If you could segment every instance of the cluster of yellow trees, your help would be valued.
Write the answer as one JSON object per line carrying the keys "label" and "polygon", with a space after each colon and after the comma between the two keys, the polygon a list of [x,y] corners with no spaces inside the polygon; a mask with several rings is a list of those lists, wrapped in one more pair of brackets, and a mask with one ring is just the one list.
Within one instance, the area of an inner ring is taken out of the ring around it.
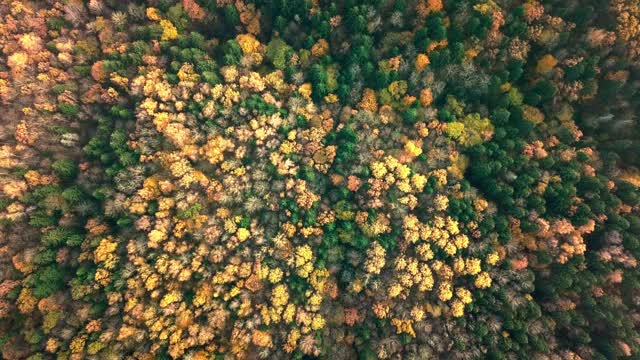
{"label": "cluster of yellow trees", "polygon": [[[285,350],[294,352],[300,339],[325,327],[326,319],[320,312],[324,299],[335,294],[335,285],[327,287],[330,275],[326,268],[317,268],[312,247],[304,242],[323,234],[319,227],[301,227],[299,223],[283,222],[279,233],[271,240],[265,239],[264,226],[255,219],[246,219],[241,210],[228,205],[242,203],[242,193],[255,190],[254,183],[268,180],[265,170],[269,164],[287,179],[281,191],[261,191],[264,208],[274,210],[280,198],[291,198],[301,209],[311,209],[320,199],[306,181],[295,178],[301,165],[312,166],[320,172],[328,171],[335,155],[336,146],[325,146],[321,143],[334,123],[327,113],[319,113],[313,104],[303,96],[304,105],[289,109],[290,118],[281,114],[248,116],[242,123],[228,122],[237,116],[233,107],[256,93],[265,103],[280,106],[283,97],[304,93],[308,84],[295,88],[285,84],[280,71],[262,75],[251,68],[262,63],[265,47],[248,33],[237,38],[244,55],[252,60],[246,66],[227,66],[221,69],[225,82],[214,86],[200,83],[200,76],[190,64],[184,64],[178,73],[179,83],[173,86],[163,79],[164,71],[156,66],[156,60],[148,58],[138,77],[131,79],[128,92],[141,98],[136,115],[138,127],[152,130],[170,146],[161,150],[153,148],[145,137],[130,139],[130,147],[140,150],[142,161],[157,164],[161,170],[144,179],[143,186],[126,200],[128,212],[141,219],[136,223],[147,232],[147,239],[127,243],[128,260],[135,268],[127,282],[128,288],[123,297],[128,315],[118,337],[122,339],[134,338],[143,331],[162,341],[168,341],[170,355],[180,357],[189,347],[207,345],[217,338],[220,344],[226,336],[222,331],[230,326],[238,336],[231,338],[230,351],[242,355],[251,343],[258,347],[273,348],[272,331],[253,329],[258,324],[289,330]],[[95,261],[100,267],[95,281],[106,286],[109,282],[109,271],[117,261],[112,254],[119,242],[106,237],[95,250]],[[187,111],[186,104],[191,98],[206,103],[199,116],[221,122],[217,128],[203,128],[194,114]],[[295,274],[309,286],[302,303],[294,301],[288,279]],[[289,124],[295,114],[306,117],[312,126],[292,130],[283,136],[278,133],[280,126]],[[146,14],[163,27],[163,37],[173,37],[175,28],[151,9]],[[249,165],[244,164],[252,141],[264,155]],[[331,222],[331,212],[322,212],[319,223]],[[187,302],[184,295],[196,282],[192,301]],[[264,258],[275,259],[273,264],[265,265]],[[203,321],[212,325],[208,328],[197,325]],[[266,291],[269,300],[262,299]],[[232,311],[237,319],[231,321]]]}
{"label": "cluster of yellow trees", "polygon": [[[400,244],[403,255],[387,261],[385,251],[378,242],[374,242],[367,251],[364,277],[350,286],[353,291],[360,292],[371,277],[378,277],[386,290],[386,301],[373,303],[372,310],[378,318],[390,318],[399,333],[404,333],[414,336],[413,323],[427,317],[427,304],[432,313],[439,313],[440,309],[434,310],[432,304],[415,302],[416,297],[411,295],[413,288],[420,292],[436,292],[439,303],[433,305],[446,308],[453,317],[463,316],[465,305],[472,302],[471,289],[463,287],[470,285],[481,289],[491,286],[491,277],[488,270],[500,260],[497,252],[491,252],[484,260],[466,255],[466,250],[472,240],[464,232],[475,229],[476,223],[462,224],[446,215],[449,203],[449,196],[456,196],[456,191],[448,187],[447,171],[431,170],[423,175],[411,167],[413,163],[417,169],[423,166],[412,160],[423,152],[415,141],[407,140],[402,150],[411,157],[403,157],[407,163],[402,163],[394,156],[388,155],[370,165],[373,178],[383,180],[388,186],[384,187],[387,192],[392,191],[391,185],[395,185],[398,190],[411,196],[421,192],[430,176],[436,178],[438,191],[431,196],[432,208],[427,222],[420,221],[412,211],[417,204],[415,197],[410,201],[404,201],[400,197],[399,202],[406,205],[408,213],[402,213],[403,240]],[[394,311],[394,307],[407,308],[407,300],[414,308],[406,317],[403,310]],[[435,260],[435,252],[445,254],[445,260]],[[377,194],[386,200],[385,204],[391,203],[384,191]],[[393,213],[399,210],[387,205],[386,210],[395,217]],[[474,280],[469,284],[462,280],[468,276]],[[454,288],[454,284],[458,282],[462,285]],[[425,139],[429,133],[424,131]],[[388,261],[390,266],[384,268]]]}
{"label": "cluster of yellow trees", "polygon": [[[334,275],[323,266],[318,267],[312,244],[324,234],[321,226],[336,222],[336,213],[329,209],[320,212],[316,225],[304,227],[301,223],[280,218],[280,230],[269,239],[259,218],[250,218],[238,208],[246,192],[257,192],[263,209],[276,210],[281,199],[291,199],[301,209],[309,210],[327,202],[311,183],[296,177],[303,165],[327,174],[336,156],[337,147],[323,142],[336,123],[328,111],[321,112],[311,101],[311,84],[287,85],[280,71],[264,74],[255,70],[262,62],[266,47],[248,33],[236,37],[246,61],[220,68],[224,81],[214,86],[204,83],[192,65],[184,64],[177,74],[179,82],[171,86],[155,58],[147,56],[138,76],[126,84],[128,93],[141,97],[136,114],[138,129],[153,132],[168,145],[158,149],[148,136],[132,137],[128,144],[141,153],[141,161],[154,164],[160,169],[146,178],[141,187],[124,201],[129,213],[139,219],[135,226],[147,232],[146,239],[127,241],[105,237],[94,251],[94,261],[99,267],[94,280],[103,287],[111,282],[110,270],[120,261],[114,254],[117,246],[126,246],[128,262],[134,266],[122,298],[127,314],[118,336],[122,340],[146,334],[169,344],[169,353],[178,358],[190,347],[224,343],[222,329],[234,329],[229,351],[243,355],[250,344],[268,349],[274,346],[274,328],[288,332],[284,350],[291,353],[302,343],[313,354],[311,334],[324,328],[328,320],[323,305],[339,296]],[[373,238],[391,232],[391,220],[400,218],[403,235],[400,245],[403,255],[392,259],[378,241],[373,241],[367,250],[363,270],[349,287],[349,292],[372,296],[371,316],[390,320],[398,332],[414,336],[413,323],[444,312],[459,318],[472,299],[469,287],[484,288],[491,286],[490,268],[500,259],[494,252],[484,260],[465,255],[471,241],[467,232],[474,229],[475,223],[462,224],[446,215],[450,196],[463,196],[445,167],[431,167],[417,158],[444,133],[436,121],[415,125],[417,137],[404,137],[401,143],[388,142],[370,149],[374,160],[361,164],[371,169],[369,194],[380,200],[365,202],[358,212],[339,213],[340,219],[354,219],[363,232]],[[456,124],[450,124],[446,134],[469,144],[486,138],[491,130],[485,120],[468,116],[460,124],[465,130],[455,130]],[[270,115],[238,111],[241,102],[257,95],[264,103],[288,110]],[[160,24],[167,39],[175,35],[175,27],[149,8],[146,16]],[[406,81],[391,83],[387,93],[398,99],[406,94]],[[365,92],[359,111],[377,112],[376,99]],[[271,166],[283,177],[282,186],[262,187],[263,182],[273,182],[266,170]],[[417,216],[419,202],[431,202],[429,219],[420,221]],[[423,191],[429,178],[434,177],[437,192],[425,198]],[[378,134],[390,126],[389,119],[380,116],[373,133]],[[204,104],[199,115],[190,112],[186,106],[193,99]],[[303,282],[308,289],[301,293],[291,287],[293,276]],[[432,300],[408,296],[414,287],[418,292],[433,293]],[[349,190],[356,191],[363,180],[353,175],[349,179]],[[316,57],[329,44],[320,42],[312,50]],[[379,211],[373,222],[367,220],[370,205]],[[308,125],[295,125],[295,116],[305,117]],[[397,205],[390,200],[391,192],[401,192]],[[258,158],[246,161],[252,145]],[[190,302],[184,297],[195,284],[195,291]],[[420,98],[429,104],[431,94],[426,90]],[[204,126],[201,119],[212,119],[216,124]],[[291,217],[291,212],[279,210],[279,216]],[[411,301],[411,313],[405,313],[406,301]],[[434,253],[444,253],[444,260],[436,260]],[[291,128],[286,133],[278,132],[284,126]],[[420,58],[420,67],[429,60]],[[258,323],[268,327],[258,331]],[[215,351],[226,350],[220,344]]]}

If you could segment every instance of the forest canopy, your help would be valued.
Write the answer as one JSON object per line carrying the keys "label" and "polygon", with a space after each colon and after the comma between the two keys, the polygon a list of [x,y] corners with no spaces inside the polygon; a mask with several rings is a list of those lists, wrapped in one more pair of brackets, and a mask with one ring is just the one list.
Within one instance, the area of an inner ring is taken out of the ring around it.
{"label": "forest canopy", "polygon": [[444,359],[640,359],[640,107],[640,5],[637,0],[47,0],[0,0],[0,354],[3,359]]}

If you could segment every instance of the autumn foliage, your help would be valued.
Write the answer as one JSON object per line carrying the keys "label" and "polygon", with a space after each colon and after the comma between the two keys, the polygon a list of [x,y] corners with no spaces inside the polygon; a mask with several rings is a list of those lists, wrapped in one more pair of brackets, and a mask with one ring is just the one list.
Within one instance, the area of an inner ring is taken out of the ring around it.
{"label": "autumn foliage", "polygon": [[0,353],[3,359],[300,359],[304,358],[371,359],[619,359],[639,357],[640,133],[637,118],[640,6],[631,0],[583,1],[336,1],[163,0],[143,1],[1,1],[0,16],[0,186]]}

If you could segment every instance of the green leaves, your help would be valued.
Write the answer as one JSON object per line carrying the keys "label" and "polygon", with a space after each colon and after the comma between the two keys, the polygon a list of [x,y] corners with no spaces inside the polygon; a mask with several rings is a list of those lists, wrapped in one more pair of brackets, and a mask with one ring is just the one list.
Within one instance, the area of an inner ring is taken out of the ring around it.
{"label": "green leaves", "polygon": [[76,164],[72,160],[68,159],[62,159],[55,161],[52,165],[52,169],[55,175],[59,177],[62,181],[72,181],[76,177],[78,172],[78,168]]}

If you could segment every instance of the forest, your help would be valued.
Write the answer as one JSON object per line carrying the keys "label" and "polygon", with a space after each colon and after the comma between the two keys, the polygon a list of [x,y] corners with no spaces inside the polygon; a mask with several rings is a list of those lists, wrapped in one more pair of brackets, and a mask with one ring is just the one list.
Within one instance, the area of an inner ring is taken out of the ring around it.
{"label": "forest", "polygon": [[599,360],[640,358],[640,2],[633,0],[0,0],[0,358],[11,360],[71,360],[392,359]]}

